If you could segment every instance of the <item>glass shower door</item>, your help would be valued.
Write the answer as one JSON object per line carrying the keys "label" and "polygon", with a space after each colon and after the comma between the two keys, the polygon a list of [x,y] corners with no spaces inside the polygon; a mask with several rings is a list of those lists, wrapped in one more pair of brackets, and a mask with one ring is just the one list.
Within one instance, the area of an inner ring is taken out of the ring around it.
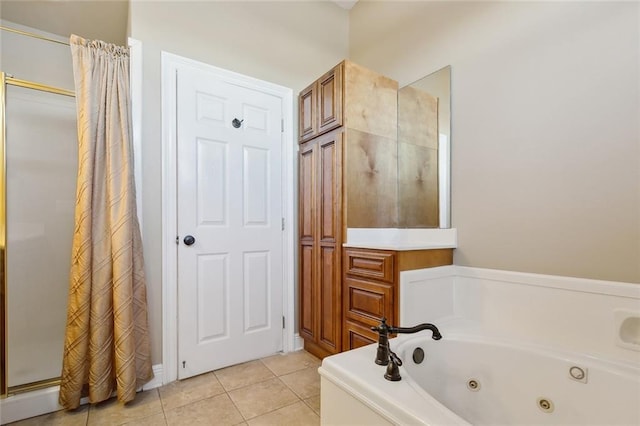
{"label": "glass shower door", "polygon": [[42,91],[8,85],[6,89],[6,228],[7,243],[6,262],[7,353],[6,378],[10,393],[35,384],[59,378],[61,372],[73,231],[77,164],[77,138],[75,98]]}

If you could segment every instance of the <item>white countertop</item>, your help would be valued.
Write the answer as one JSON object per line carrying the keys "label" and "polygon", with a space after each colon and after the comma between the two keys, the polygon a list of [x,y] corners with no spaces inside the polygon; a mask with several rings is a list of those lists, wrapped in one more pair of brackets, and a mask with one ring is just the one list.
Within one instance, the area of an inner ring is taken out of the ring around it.
{"label": "white countertop", "polygon": [[411,229],[405,228],[348,228],[346,241],[342,246],[347,247],[377,249],[402,251],[453,248],[457,248],[457,230],[453,228],[446,229],[432,228]]}

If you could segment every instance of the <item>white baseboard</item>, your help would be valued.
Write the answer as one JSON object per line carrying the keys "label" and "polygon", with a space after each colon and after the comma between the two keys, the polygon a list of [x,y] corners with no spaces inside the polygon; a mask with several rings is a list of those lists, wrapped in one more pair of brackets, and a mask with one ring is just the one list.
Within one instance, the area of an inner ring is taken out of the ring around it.
{"label": "white baseboard", "polygon": [[296,334],[295,332],[294,339],[294,346],[293,350],[296,351],[302,350],[303,349],[304,341],[297,332]]}
{"label": "white baseboard", "polygon": [[[58,404],[60,386],[53,386],[48,388],[32,391],[10,396],[0,400],[0,424],[5,424],[61,410],[64,408]],[[154,379],[143,385],[142,390],[150,390],[162,386],[163,368],[162,364],[153,365]],[[81,405],[89,403],[88,398],[81,398]]]}
{"label": "white baseboard", "polygon": [[44,414],[60,410],[63,408],[58,404],[59,390],[59,385],[48,388],[11,396],[4,399],[0,400],[0,424],[5,424]]}
{"label": "white baseboard", "polygon": [[142,390],[144,391],[160,387],[163,385],[163,364],[157,364],[152,367],[154,375],[153,379],[142,386]]}

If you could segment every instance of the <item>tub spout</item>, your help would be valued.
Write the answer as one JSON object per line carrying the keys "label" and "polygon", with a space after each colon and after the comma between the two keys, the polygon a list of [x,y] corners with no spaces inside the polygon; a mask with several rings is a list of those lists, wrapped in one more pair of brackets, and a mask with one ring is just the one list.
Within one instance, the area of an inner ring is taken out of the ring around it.
{"label": "tub spout", "polygon": [[411,327],[389,327],[389,332],[393,334],[402,333],[410,334],[425,330],[432,330],[432,340],[441,340],[442,336],[438,329],[435,325],[428,323],[424,323]]}
{"label": "tub spout", "polygon": [[397,327],[389,326],[386,322],[386,318],[383,317],[380,324],[376,327],[371,327],[372,331],[378,332],[379,336],[377,352],[375,362],[379,365],[387,365],[389,362],[389,352],[388,335],[401,333],[408,334],[414,333],[425,330],[432,330],[432,338],[435,340],[439,340],[443,337],[435,325],[428,323],[419,324],[413,327]]}

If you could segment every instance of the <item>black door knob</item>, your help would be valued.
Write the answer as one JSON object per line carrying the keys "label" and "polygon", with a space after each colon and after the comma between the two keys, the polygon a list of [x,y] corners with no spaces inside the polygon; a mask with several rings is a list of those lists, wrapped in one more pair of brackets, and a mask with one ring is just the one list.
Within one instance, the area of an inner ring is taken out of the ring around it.
{"label": "black door knob", "polygon": [[183,240],[184,244],[188,246],[189,246],[195,243],[195,239],[193,236],[189,235],[187,235]]}

